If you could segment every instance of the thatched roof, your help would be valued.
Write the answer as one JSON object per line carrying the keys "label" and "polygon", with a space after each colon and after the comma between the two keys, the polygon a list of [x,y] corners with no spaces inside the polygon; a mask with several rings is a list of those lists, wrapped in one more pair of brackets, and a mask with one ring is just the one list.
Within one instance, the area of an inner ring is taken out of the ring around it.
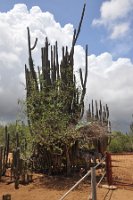
{"label": "thatched roof", "polygon": [[82,136],[84,136],[91,139],[96,138],[100,138],[107,137],[109,134],[109,132],[107,124],[97,121],[91,121],[93,122],[82,123],[77,125],[76,130],[78,130],[80,133],[82,138]]}

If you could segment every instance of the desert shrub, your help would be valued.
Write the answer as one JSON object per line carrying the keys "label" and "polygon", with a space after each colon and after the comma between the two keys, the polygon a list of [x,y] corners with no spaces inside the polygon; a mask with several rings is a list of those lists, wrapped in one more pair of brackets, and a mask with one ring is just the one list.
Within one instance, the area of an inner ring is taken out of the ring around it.
{"label": "desert shrub", "polygon": [[126,152],[130,152],[133,151],[133,147],[132,143],[133,139],[133,136],[129,134],[125,134],[121,132],[113,132],[113,136],[111,142],[109,146],[109,151],[113,152],[114,153]]}
{"label": "desert shrub", "polygon": [[[17,146],[19,146],[21,151],[21,156],[25,158],[30,157],[32,149],[32,145],[33,141],[31,134],[30,134],[28,126],[22,123],[9,123],[11,124],[7,124],[7,126],[5,127],[4,125],[0,125],[0,146],[4,146],[5,144],[5,131],[6,127],[7,127],[7,133],[9,133],[9,151],[12,152],[16,149]],[[18,136],[18,140],[17,142],[17,138]],[[18,141],[18,145],[17,143]]]}

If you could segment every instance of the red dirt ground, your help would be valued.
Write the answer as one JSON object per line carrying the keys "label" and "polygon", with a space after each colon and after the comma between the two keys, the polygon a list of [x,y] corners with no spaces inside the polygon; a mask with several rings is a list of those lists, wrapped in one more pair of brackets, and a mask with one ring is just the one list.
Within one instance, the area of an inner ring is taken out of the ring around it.
{"label": "red dirt ground", "polygon": [[113,181],[115,182],[119,182],[127,184],[132,184],[133,186],[133,152],[132,154],[126,153],[122,153],[124,154],[113,154],[111,155],[112,161],[111,166],[112,164],[112,169]]}
{"label": "red dirt ground", "polygon": [[[2,195],[9,194],[11,194],[12,200],[59,200],[66,191],[72,186],[76,183],[76,179],[64,178],[50,177],[39,175],[34,175],[33,179],[33,183],[23,186],[25,185],[20,185],[19,189],[15,190],[14,188],[14,184],[9,184],[8,185],[6,181],[1,182],[0,185],[0,200],[2,200]],[[133,200],[133,190],[126,190],[123,188],[114,190],[110,190],[103,188],[98,188],[97,191],[97,199],[100,200]],[[86,182],[82,183],[78,188],[69,194],[65,199],[68,200],[87,200],[91,190],[89,183]]]}

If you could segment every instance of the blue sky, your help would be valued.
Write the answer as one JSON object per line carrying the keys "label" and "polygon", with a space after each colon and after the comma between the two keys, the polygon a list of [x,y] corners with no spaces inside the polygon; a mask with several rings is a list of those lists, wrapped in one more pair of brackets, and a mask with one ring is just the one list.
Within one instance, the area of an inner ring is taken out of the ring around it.
{"label": "blue sky", "polygon": [[[80,35],[75,48],[75,63],[74,68],[77,73],[80,67],[84,70],[84,49],[86,44],[88,44],[89,50],[88,60],[89,68],[86,97],[85,102],[86,110],[91,99],[101,100],[105,103],[107,103],[110,109],[110,116],[114,129],[119,129],[126,131],[129,129],[129,124],[132,119],[133,107],[133,55],[133,13],[133,0],[86,0],[87,5]],[[33,54],[33,58],[36,66],[40,64],[40,48],[43,46],[46,35],[52,45],[57,40],[59,45],[59,49],[64,45],[71,47],[71,44],[74,28],[77,28],[84,2],[84,0],[35,0],[37,1],[24,0],[20,1],[16,0],[0,0],[0,112],[0,121],[6,122],[11,120],[15,120],[18,115],[18,111],[17,100],[25,97],[25,85],[24,66],[28,59],[27,56],[27,38],[26,27],[29,26],[31,31],[32,41],[36,37],[38,37],[38,44]]]}
{"label": "blue sky", "polygon": [[[83,24],[81,33],[79,38],[78,43],[84,46],[87,44],[89,45],[89,53],[98,55],[99,54],[106,51],[111,52],[114,58],[118,58],[119,56],[130,57],[132,60],[132,55],[133,49],[124,51],[119,51],[119,47],[121,49],[122,44],[127,46],[127,43],[122,40],[109,40],[108,37],[106,28],[102,27],[96,27],[92,26],[92,21],[95,19],[100,17],[100,8],[103,2],[106,2],[103,0],[86,0],[87,6],[86,5],[86,10]],[[26,4],[29,9],[33,6],[39,6],[42,10],[43,11],[47,11],[51,12],[54,16],[56,21],[57,21],[63,26],[68,23],[72,23],[76,29],[78,24],[80,17],[83,5],[85,1],[85,0],[43,0],[38,0],[34,1],[24,0],[18,1],[20,0],[0,0],[0,11],[7,11],[13,8],[14,4],[21,3],[22,3]],[[118,50],[115,54],[114,49],[117,49],[118,47]]]}
{"label": "blue sky", "polygon": [[[43,11],[48,11],[54,14],[55,20],[59,22],[62,26],[68,23],[72,23],[76,29],[78,24],[83,6],[84,2],[84,0],[46,0],[38,0],[34,1],[24,0],[21,1],[17,0],[0,0],[0,11],[7,11],[13,8],[14,4],[19,3],[24,3],[28,6],[29,10],[32,6],[39,6],[42,10]],[[89,44],[91,53],[99,53],[103,51],[104,51],[104,49],[103,44],[100,44],[100,38],[101,34],[105,34],[102,29],[99,29],[95,30],[92,26],[91,24],[93,19],[99,16],[99,11],[102,0],[95,1],[93,0],[89,0],[87,3],[86,11],[81,33],[78,42],[84,46],[84,45]]]}

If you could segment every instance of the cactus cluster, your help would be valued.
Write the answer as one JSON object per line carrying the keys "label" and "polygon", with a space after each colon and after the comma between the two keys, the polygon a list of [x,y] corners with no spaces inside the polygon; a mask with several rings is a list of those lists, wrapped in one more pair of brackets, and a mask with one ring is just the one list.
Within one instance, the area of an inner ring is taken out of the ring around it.
{"label": "cactus cluster", "polygon": [[[32,173],[31,172],[31,168],[28,167],[29,163],[31,166],[31,161],[28,159],[24,159],[21,157],[22,149],[21,144],[20,146],[19,135],[17,131],[16,133],[16,137],[15,139],[16,143],[14,149],[11,151],[10,143],[11,145],[10,136],[6,125],[4,134],[5,136],[4,145],[2,146],[0,146],[0,181],[2,181],[2,177],[5,176],[9,176],[10,178],[9,182],[14,182],[15,189],[18,189],[19,187],[19,183],[21,183],[23,184],[31,182]],[[26,138],[25,139],[26,141]],[[26,149],[25,150],[26,152]]]}
{"label": "cactus cluster", "polygon": [[[38,72],[36,72],[33,62],[32,55],[32,51],[35,47],[37,43],[37,39],[36,38],[35,43],[31,49],[31,42],[29,26],[27,29],[28,37],[29,62],[29,67],[25,66],[26,87],[27,95],[27,112],[28,122],[30,126],[34,126],[34,125],[38,119],[42,119],[44,111],[41,107],[48,107],[49,103],[55,107],[59,112],[64,113],[69,116],[69,121],[67,125],[71,123],[76,124],[80,118],[82,118],[84,111],[84,99],[86,91],[86,86],[88,69],[87,56],[88,52],[88,48],[86,45],[85,66],[86,64],[85,71],[85,76],[83,79],[82,69],[80,69],[81,91],[77,88],[76,79],[74,72],[74,47],[78,38],[80,31],[85,10],[86,3],[84,5],[79,25],[78,29],[74,31],[72,45],[70,52],[67,46],[62,48],[62,58],[60,64],[58,58],[58,46],[57,42],[51,47],[49,43],[48,38],[45,39],[45,46],[41,50],[41,54],[42,66],[38,68]],[[31,110],[34,111],[34,115],[35,116],[31,115]]]}
{"label": "cactus cluster", "polygon": [[[60,63],[59,60],[59,53],[58,44],[56,40],[55,45],[50,45],[47,36],[46,38],[44,47],[41,48],[41,67],[38,67],[37,71],[34,65],[32,55],[32,50],[36,47],[37,43],[37,38],[32,48],[31,45],[31,40],[29,26],[27,29],[28,39],[29,61],[29,66],[25,65],[26,89],[27,94],[26,98],[27,114],[28,123],[30,128],[31,133],[34,137],[36,134],[39,139],[36,143],[36,151],[39,152],[43,149],[43,153],[42,151],[37,158],[34,152],[33,154],[39,162],[34,162],[39,164],[38,168],[43,169],[48,168],[49,173],[52,166],[55,160],[60,160],[59,168],[61,167],[62,159],[68,160],[66,162],[67,169],[70,163],[69,160],[68,149],[70,148],[70,144],[75,142],[74,136],[68,128],[74,127],[83,116],[84,112],[84,99],[86,92],[86,87],[88,71],[88,64],[87,60],[88,52],[88,47],[86,44],[85,57],[85,72],[83,77],[82,69],[79,70],[81,86],[81,88],[78,87],[76,81],[76,77],[74,73],[74,48],[78,38],[81,28],[85,12],[86,4],[84,4],[78,28],[74,30],[74,32],[71,47],[69,51],[68,46],[62,47],[62,55]],[[61,152],[65,152],[63,156],[61,156]],[[56,151],[56,154],[53,159],[53,153],[54,155]],[[60,155],[58,157],[57,153],[58,151]]]}
{"label": "cactus cluster", "polygon": [[89,107],[86,114],[87,114],[87,121],[98,121],[105,124],[106,125],[107,125],[111,126],[111,122],[109,120],[109,109],[107,103],[104,107],[102,104],[101,99],[98,106],[98,103],[96,99],[94,103],[93,99],[90,105],[89,103]]}
{"label": "cactus cluster", "polygon": [[7,163],[8,159],[9,147],[9,134],[7,130],[7,125],[5,128],[5,137],[4,141],[5,145],[4,146],[0,146],[0,181],[3,175],[5,175],[6,171],[6,169],[8,166],[8,161]]}

